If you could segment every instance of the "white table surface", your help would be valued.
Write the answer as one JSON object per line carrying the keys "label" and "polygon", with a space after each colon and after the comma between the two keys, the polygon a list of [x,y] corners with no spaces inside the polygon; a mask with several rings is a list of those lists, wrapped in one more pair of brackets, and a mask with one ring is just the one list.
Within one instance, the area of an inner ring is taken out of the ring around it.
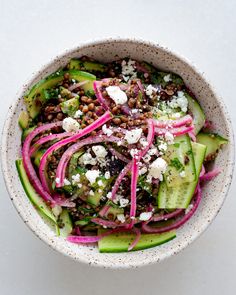
{"label": "white table surface", "polygon": [[[16,92],[33,71],[66,48],[73,47],[80,42],[95,38],[116,36],[131,37],[138,37],[158,42],[175,50],[193,61],[210,79],[228,106],[234,125],[236,124],[236,97],[235,93],[236,75],[235,67],[236,63],[236,0],[220,1],[216,0],[180,1],[153,1],[130,0],[122,1],[82,1],[70,0],[66,1],[0,0],[0,122],[2,127],[7,110]],[[94,268],[74,262],[52,250],[32,234],[17,214],[9,199],[1,176],[0,183],[1,212],[0,217],[0,295],[57,294],[128,294],[132,295],[147,294],[215,294],[235,294],[236,284],[236,237],[235,232],[236,184],[232,185],[230,192],[222,210],[208,230],[193,244],[180,254],[160,264],[134,270],[116,271]]]}

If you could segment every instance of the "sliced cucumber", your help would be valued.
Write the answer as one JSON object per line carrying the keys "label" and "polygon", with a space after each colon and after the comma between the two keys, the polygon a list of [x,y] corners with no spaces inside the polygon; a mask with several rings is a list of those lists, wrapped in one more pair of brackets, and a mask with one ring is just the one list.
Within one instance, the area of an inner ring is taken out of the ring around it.
{"label": "sliced cucumber", "polygon": [[17,161],[16,159],[16,167],[23,187],[29,199],[35,207],[39,210],[45,215],[52,221],[56,224],[57,222],[56,218],[52,212],[52,210],[46,204],[43,200],[35,191],[29,180],[24,168],[22,159],[18,159]]}
{"label": "sliced cucumber", "polygon": [[64,227],[60,228],[60,236],[66,237],[72,232],[73,228],[72,222],[68,211],[67,209],[63,209],[62,212],[59,217],[60,222],[62,222],[63,226]]}
{"label": "sliced cucumber", "polygon": [[[45,95],[45,90],[50,89],[54,87],[63,81],[64,77],[65,71],[56,71],[58,72],[52,74],[41,80],[31,88],[29,92],[26,94],[25,99],[24,99],[27,106],[27,108],[31,118],[35,118],[39,113],[43,104],[44,104],[47,99]],[[71,71],[68,71],[70,78],[80,82],[81,81],[88,81],[88,83],[87,83],[82,86],[81,87],[86,91],[94,92],[93,91],[93,82],[96,78],[95,76],[89,73],[81,71],[73,70],[69,70]]]}
{"label": "sliced cucumber", "polygon": [[[135,238],[135,234],[131,233],[123,232],[125,233],[115,233],[105,237],[101,239],[98,243],[99,252],[104,253],[112,253],[127,252],[128,248]],[[133,251],[142,250],[157,246],[167,242],[175,238],[176,236],[176,232],[174,231],[164,233],[160,234],[142,234],[139,241],[136,246],[131,250]],[[99,234],[104,232],[103,230],[99,230]]]}
{"label": "sliced cucumber", "polygon": [[[167,169],[164,175],[165,182],[168,187],[174,187],[181,184],[194,181],[196,177],[195,169],[195,165],[193,156],[191,143],[190,139],[188,135],[184,135],[175,137],[174,144],[168,146],[168,148],[163,157],[168,164]],[[185,177],[181,177],[181,173],[184,173]]]}
{"label": "sliced cucumber", "polygon": [[79,107],[79,97],[76,97],[72,98],[63,102],[60,104],[62,112],[69,115],[70,116],[74,116]]}
{"label": "sliced cucumber", "polygon": [[30,127],[26,129],[25,128],[22,132],[21,139],[22,143],[25,139],[37,126],[33,126],[31,127]]}
{"label": "sliced cucumber", "polygon": [[202,108],[198,102],[194,99],[187,93],[185,91],[185,95],[188,101],[188,109],[189,113],[193,116],[193,121],[195,134],[198,134],[200,130],[201,130],[205,123],[205,115]]}
{"label": "sliced cucumber", "polygon": [[40,164],[40,161],[42,157],[46,150],[44,149],[43,149],[36,151],[36,153],[34,155],[34,163],[38,168]]}
{"label": "sliced cucumber", "polygon": [[69,69],[72,70],[79,70],[91,72],[102,72],[102,73],[107,71],[107,66],[101,63],[93,61],[83,61],[79,59],[71,59],[69,63]]}
{"label": "sliced cucumber", "polygon": [[18,121],[19,125],[23,130],[27,128],[29,123],[29,117],[28,112],[24,111],[22,111],[19,116]]}
{"label": "sliced cucumber", "polygon": [[219,150],[223,144],[227,144],[228,142],[228,140],[224,138],[217,134],[209,133],[199,133],[197,136],[197,142],[206,145],[207,149],[206,150],[205,160],[208,161],[213,160],[217,155]]}
{"label": "sliced cucumber", "polygon": [[192,149],[194,157],[196,172],[196,180],[189,183],[185,183],[174,187],[167,187],[166,182],[161,182],[159,190],[157,199],[158,207],[162,209],[170,209],[183,208],[187,208],[192,198],[197,184],[204,159],[206,151],[206,146],[201,144],[192,142]]}

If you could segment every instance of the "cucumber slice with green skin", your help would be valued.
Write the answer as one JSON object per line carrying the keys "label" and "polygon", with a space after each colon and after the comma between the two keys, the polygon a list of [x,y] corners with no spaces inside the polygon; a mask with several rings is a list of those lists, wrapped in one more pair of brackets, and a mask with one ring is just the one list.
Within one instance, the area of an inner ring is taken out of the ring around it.
{"label": "cucumber slice with green skin", "polygon": [[86,217],[82,219],[75,222],[75,225],[83,226],[88,225],[91,221],[92,217],[88,217],[90,216]]}
{"label": "cucumber slice with green skin", "polygon": [[83,81],[88,81],[88,83],[87,83],[82,86],[81,87],[86,91],[93,92],[93,82],[96,78],[95,76],[89,73],[81,71],[74,70],[70,70],[68,71],[58,71],[52,74],[41,80],[31,88],[29,92],[26,95],[24,99],[27,106],[27,109],[31,118],[36,118],[39,113],[43,104],[44,104],[47,99],[47,97],[45,97],[45,90],[49,89],[54,87],[63,81],[65,73],[69,73],[70,79],[73,79],[80,82]]}
{"label": "cucumber slice with green skin", "polygon": [[101,63],[92,61],[83,61],[79,59],[71,59],[68,66],[70,70],[79,70],[91,72],[99,72],[103,73],[107,71],[107,66]]}
{"label": "cucumber slice with green skin", "polygon": [[187,93],[185,91],[185,97],[187,98],[188,102],[188,111],[193,117],[193,122],[195,134],[198,134],[200,130],[201,130],[205,123],[205,115],[202,108],[198,102]]}
{"label": "cucumber slice with green skin", "polygon": [[60,228],[60,236],[65,237],[66,237],[72,232],[73,228],[72,222],[68,211],[67,209],[63,209],[62,212],[59,217],[59,221],[62,222],[63,226],[64,227]]}
{"label": "cucumber slice with green skin", "polygon": [[34,163],[38,168],[40,164],[40,161],[42,157],[46,150],[44,149],[43,149],[36,151],[36,153],[34,155]]}
{"label": "cucumber slice with green skin", "polygon": [[23,130],[21,137],[21,139],[22,143],[25,139],[37,126],[33,126],[31,127],[30,127],[26,129]]}
{"label": "cucumber slice with green skin", "polygon": [[219,150],[223,144],[227,144],[228,142],[228,140],[224,138],[217,134],[211,133],[199,133],[197,136],[197,142],[206,145],[207,149],[206,150],[205,161],[209,161],[214,160],[217,155],[219,151]]}
{"label": "cucumber slice with green skin", "polygon": [[16,166],[19,176],[21,182],[26,194],[33,205],[45,215],[53,222],[56,224],[57,222],[56,218],[52,212],[51,208],[46,205],[46,204],[40,196],[41,195],[37,194],[30,182],[24,168],[22,159],[18,159],[17,161],[16,159]]}
{"label": "cucumber slice with green skin", "polygon": [[194,157],[196,172],[196,178],[193,182],[181,184],[174,187],[167,187],[165,181],[161,182],[157,198],[158,208],[163,209],[168,209],[187,208],[192,198],[197,184],[199,179],[199,176],[205,156],[206,150],[206,146],[198,143],[192,142],[192,149]]}
{"label": "cucumber slice with green skin", "polygon": [[63,102],[60,104],[62,112],[65,114],[69,114],[68,115],[73,117],[78,109],[79,109],[79,96],[77,97],[75,97]]}
{"label": "cucumber slice with green skin", "polygon": [[[99,252],[104,253],[112,253],[127,252],[129,247],[135,238],[135,234],[127,232],[123,232],[125,233],[115,233],[110,235],[103,238],[98,242],[98,246]],[[142,250],[157,246],[167,242],[175,238],[176,236],[176,232],[174,231],[164,233],[160,234],[142,234],[139,241],[136,246],[131,250],[133,251]],[[104,230],[100,230],[99,229],[98,234],[100,234],[104,232]]]}
{"label": "cucumber slice with green skin", "polygon": [[29,117],[28,112],[24,111],[22,111],[19,116],[18,121],[19,125],[23,130],[27,128],[29,123]]}
{"label": "cucumber slice with green skin", "polygon": [[[168,165],[164,177],[165,181],[168,187],[174,187],[181,184],[194,181],[196,178],[195,165],[193,156],[191,143],[190,139],[188,135],[183,135],[175,137],[174,144],[168,146],[167,150],[163,156]],[[181,172],[184,172],[185,177],[181,177]]]}

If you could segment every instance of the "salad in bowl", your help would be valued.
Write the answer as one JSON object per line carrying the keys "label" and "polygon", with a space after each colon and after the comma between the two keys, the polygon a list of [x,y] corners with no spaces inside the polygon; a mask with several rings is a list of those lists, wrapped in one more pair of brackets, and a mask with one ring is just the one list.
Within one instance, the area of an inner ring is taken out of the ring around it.
{"label": "salad in bowl", "polygon": [[215,133],[210,118],[206,118],[204,111],[197,99],[178,74],[170,72],[163,72],[147,62],[126,58],[107,63],[102,63],[85,56],[77,59],[73,57],[67,65],[41,80],[28,91],[24,98],[26,110],[21,112],[18,123],[22,129],[22,147],[21,158],[15,160],[20,179],[27,195],[40,214],[55,226],[56,234],[66,238],[68,242],[82,244],[97,243],[100,252],[125,252],[145,249],[165,243],[175,238],[179,229],[193,216],[202,198],[202,187],[206,181],[210,181],[221,172],[219,168],[211,168],[219,150],[228,140],[221,135]]}

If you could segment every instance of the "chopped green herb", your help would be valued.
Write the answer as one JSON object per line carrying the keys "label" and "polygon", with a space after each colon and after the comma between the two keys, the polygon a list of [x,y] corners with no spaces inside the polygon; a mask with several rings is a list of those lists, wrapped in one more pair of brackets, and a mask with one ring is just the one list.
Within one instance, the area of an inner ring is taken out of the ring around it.
{"label": "chopped green herb", "polygon": [[170,166],[174,167],[179,171],[180,171],[184,170],[184,166],[180,161],[178,158],[173,158],[175,159],[171,159],[170,162]]}

